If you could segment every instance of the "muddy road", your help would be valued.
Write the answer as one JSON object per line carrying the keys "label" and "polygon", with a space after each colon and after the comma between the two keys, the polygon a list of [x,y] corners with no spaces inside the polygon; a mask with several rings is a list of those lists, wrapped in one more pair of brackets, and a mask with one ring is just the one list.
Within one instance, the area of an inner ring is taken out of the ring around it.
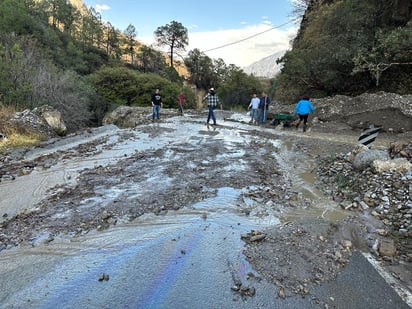
{"label": "muddy road", "polygon": [[0,237],[0,308],[395,308],[409,308],[410,295],[407,289],[393,290],[367,259],[368,247],[363,239],[367,225],[373,222],[340,208],[337,203],[316,188],[314,171],[320,157],[350,151],[357,139],[356,134],[340,135],[257,127],[246,124],[249,118],[238,114],[224,116],[218,111],[218,126],[206,126],[204,114],[169,118],[128,129],[106,126],[48,142],[40,147],[4,158],[1,166],[0,199],[1,226]]}

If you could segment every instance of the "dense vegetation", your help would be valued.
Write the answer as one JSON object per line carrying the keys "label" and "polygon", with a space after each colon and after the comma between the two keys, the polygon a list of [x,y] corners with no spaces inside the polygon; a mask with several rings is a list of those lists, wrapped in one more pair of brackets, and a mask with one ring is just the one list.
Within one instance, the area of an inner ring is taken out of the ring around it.
{"label": "dense vegetation", "polygon": [[[213,60],[202,54],[198,57],[208,65],[192,74],[187,80],[178,74],[173,65],[179,62],[173,60],[173,53],[184,49],[188,43],[187,30],[183,25],[175,21],[158,28],[154,34],[159,45],[169,45],[171,51],[169,64],[161,52],[139,43],[136,37],[136,29],[131,24],[122,32],[108,23],[102,22],[100,14],[93,9],[84,7],[76,8],[68,0],[1,0],[0,8],[0,107],[13,107],[18,110],[47,104],[57,108],[61,113],[70,131],[86,125],[99,124],[103,116],[109,109],[121,104],[133,106],[150,106],[150,97],[155,88],[161,88],[165,101],[165,107],[176,107],[176,98],[179,92],[183,90],[188,98],[187,107],[195,107],[196,102],[195,95],[196,91],[214,87],[218,88],[224,83],[230,86],[230,90],[221,91],[226,108],[239,104],[246,106],[253,91],[261,91],[262,86],[256,78],[250,77],[234,66],[227,67],[221,59]],[[186,61],[194,64],[198,60],[190,56]],[[248,91],[241,90],[242,96],[236,95],[238,89],[245,89],[246,82]],[[189,74],[194,72],[189,69]]]}
{"label": "dense vegetation", "polygon": [[278,99],[293,100],[304,92],[319,97],[337,94],[354,95],[370,91],[387,91],[403,94],[412,92],[412,2],[407,0],[301,0],[297,3],[306,8],[298,35],[293,43],[292,49],[286,53],[280,61],[284,66],[277,80],[276,95]]}
{"label": "dense vegetation", "polygon": [[[412,26],[411,19],[412,5],[409,0],[392,0],[388,1],[370,0],[300,0],[301,11],[297,11],[303,18],[300,30],[292,48],[279,61],[283,63],[281,74],[275,79],[264,81],[243,72],[240,68],[233,65],[226,65],[222,59],[212,59],[197,49],[190,51],[183,62],[176,61],[174,54],[185,49],[188,43],[187,29],[176,20],[159,27],[154,33],[158,43],[169,47],[169,57],[151,47],[138,43],[135,26],[129,25],[123,32],[102,21],[100,14],[91,8],[76,8],[67,0],[0,0],[0,108],[20,110],[47,104],[55,107],[61,112],[70,131],[84,126],[99,124],[104,114],[117,105],[150,106],[150,96],[155,88],[160,87],[165,100],[165,107],[176,107],[176,96],[182,89],[188,98],[187,108],[195,107],[197,99],[194,95],[211,87],[217,88],[226,108],[236,109],[247,107],[251,94],[267,90],[272,98],[292,103],[304,92],[316,97],[338,94],[358,94],[362,92],[382,90],[401,93],[412,93]],[[174,68],[185,68],[184,75]]]}

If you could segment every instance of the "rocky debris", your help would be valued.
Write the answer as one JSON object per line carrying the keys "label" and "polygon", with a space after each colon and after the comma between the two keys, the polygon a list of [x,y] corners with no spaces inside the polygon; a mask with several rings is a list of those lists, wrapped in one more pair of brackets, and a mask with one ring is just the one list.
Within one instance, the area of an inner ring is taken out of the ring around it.
{"label": "rocky debris", "polygon": [[346,265],[353,251],[364,246],[363,241],[355,236],[363,233],[349,217],[346,221],[334,224],[316,220],[312,221],[287,223],[269,230],[265,234],[265,238],[260,241],[249,241],[255,234],[262,235],[253,231],[243,238],[247,240],[247,248],[244,252],[246,257],[260,275],[278,286],[278,298],[284,298],[293,294],[307,295],[314,286],[319,285],[323,282],[331,280],[335,277],[342,267]]}
{"label": "rocky debris", "polygon": [[102,152],[96,148],[96,145],[103,143],[107,140],[106,136],[90,142],[81,144],[76,147],[64,151],[60,150],[47,154],[36,157],[35,159],[29,160],[24,159],[24,154],[28,149],[20,149],[20,152],[16,149],[13,154],[11,153],[5,153],[0,158],[0,181],[10,181],[14,180],[18,177],[30,174],[33,170],[45,170],[67,158],[70,158],[91,155]]}
{"label": "rocky debris", "polygon": [[241,284],[236,284],[231,287],[231,290],[235,292],[237,292],[242,296],[248,296],[250,297],[255,295],[256,294],[256,290],[254,287],[246,286],[245,286],[240,283]]}
{"label": "rocky debris", "polygon": [[42,106],[34,108],[33,110],[25,110],[22,112],[17,112],[14,116],[10,121],[11,124],[17,124],[29,129],[34,132],[38,133],[48,138],[59,136],[63,136],[67,133],[67,129],[59,111],[47,105]]}
{"label": "rocky debris", "polygon": [[397,251],[394,240],[393,239],[389,239],[385,238],[379,241],[378,251],[380,256],[387,257],[393,257],[397,255]]}
{"label": "rocky debris", "polygon": [[393,93],[379,92],[377,93],[367,93],[354,97],[350,97],[341,95],[319,99],[314,99],[313,101],[316,107],[316,114],[321,121],[341,121],[346,123],[352,127],[360,129],[366,128],[371,124],[382,127],[382,130],[392,132],[412,131],[412,95],[400,95]]}
{"label": "rocky debris", "polygon": [[[143,124],[150,122],[152,118],[152,107],[137,107],[123,106],[119,106],[114,110],[103,118],[102,125],[113,124],[121,128],[130,128]],[[162,108],[160,112],[160,117],[169,117],[178,115],[177,109],[168,109]]]}
{"label": "rocky debris", "polygon": [[35,161],[26,161],[20,160],[16,163],[9,155],[5,155],[0,158],[0,181],[13,181],[17,177],[30,174],[38,165]]}
{"label": "rocky debris", "polygon": [[[409,154],[403,153],[406,157],[398,158],[391,160],[374,160],[369,166],[365,165],[363,170],[357,169],[348,159],[348,155],[341,154],[329,161],[324,160],[323,164],[319,164],[317,171],[319,187],[336,201],[340,203],[343,208],[366,213],[377,219],[383,224],[383,228],[376,231],[377,236],[372,238],[370,245],[375,253],[382,256],[394,256],[397,250],[399,258],[409,261],[407,255],[412,247],[411,237],[412,233],[412,199],[411,195],[412,183],[412,165],[408,160]],[[395,249],[388,249],[388,244],[378,236],[385,236],[389,234],[396,237]],[[398,147],[391,145],[389,152]],[[409,148],[412,143],[404,147]],[[366,152],[360,152],[358,156]],[[397,156],[403,155],[398,152]]]}
{"label": "rocky debris", "polygon": [[397,158],[405,158],[411,162],[412,162],[412,143],[408,143],[404,142],[405,143],[399,142],[395,142],[390,144],[388,151],[390,158],[394,159]]}
{"label": "rocky debris", "polygon": [[246,234],[241,235],[241,239],[247,242],[253,242],[265,240],[266,236],[265,234],[261,232],[256,230],[252,230],[252,231]]}

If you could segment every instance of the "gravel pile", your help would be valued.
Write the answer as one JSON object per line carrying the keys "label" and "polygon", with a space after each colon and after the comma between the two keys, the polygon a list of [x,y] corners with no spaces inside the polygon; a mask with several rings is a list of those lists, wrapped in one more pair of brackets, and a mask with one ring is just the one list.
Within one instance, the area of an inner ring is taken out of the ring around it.
{"label": "gravel pile", "polygon": [[[380,220],[383,224],[383,229],[377,232],[383,236],[389,235],[395,242],[397,254],[410,260],[412,259],[411,251],[412,247],[411,237],[412,233],[412,199],[411,195],[412,187],[412,173],[411,169],[399,171],[394,170],[390,170],[378,172],[375,165],[373,164],[361,170],[355,168],[349,159],[349,155],[339,154],[334,158],[324,159],[323,164],[319,164],[317,171],[318,180],[317,184],[321,190],[328,194],[344,208],[355,211],[359,211],[372,216]],[[407,159],[406,164],[412,163],[409,151],[412,149],[412,142],[396,154],[390,153],[393,146],[388,150],[392,158],[404,156]]]}

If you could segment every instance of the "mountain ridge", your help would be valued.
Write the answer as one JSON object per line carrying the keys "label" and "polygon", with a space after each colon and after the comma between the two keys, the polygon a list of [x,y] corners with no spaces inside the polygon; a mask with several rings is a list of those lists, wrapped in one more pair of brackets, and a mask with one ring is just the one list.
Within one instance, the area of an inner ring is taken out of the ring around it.
{"label": "mountain ridge", "polygon": [[263,58],[253,63],[248,66],[242,68],[246,74],[253,74],[254,76],[268,78],[273,78],[279,73],[283,66],[282,64],[277,64],[276,61],[279,58],[283,56],[286,51],[287,50],[283,50]]}

